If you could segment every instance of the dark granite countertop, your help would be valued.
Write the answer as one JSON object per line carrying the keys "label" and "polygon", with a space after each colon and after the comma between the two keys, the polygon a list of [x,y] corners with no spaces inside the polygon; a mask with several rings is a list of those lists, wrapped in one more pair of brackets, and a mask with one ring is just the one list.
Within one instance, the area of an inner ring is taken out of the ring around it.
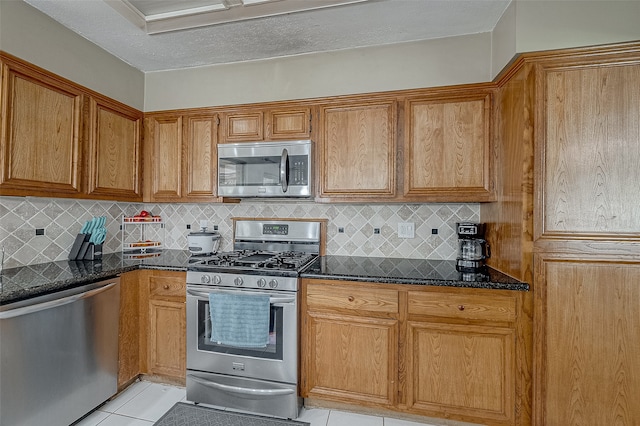
{"label": "dark granite countertop", "polygon": [[[303,273],[301,277],[402,284],[498,289],[528,291],[530,286],[488,267],[486,275],[470,274],[464,275],[455,270],[455,261],[339,256],[322,256]],[[38,264],[4,270],[0,276],[0,305],[3,305],[111,278],[125,272],[140,269],[153,269],[186,271],[190,256],[189,251],[173,250],[161,250],[157,256],[138,259],[119,253],[105,254],[101,260],[93,261],[61,261]]]}
{"label": "dark granite countertop", "polygon": [[111,278],[125,272],[140,269],[156,269],[186,271],[189,257],[189,251],[173,250],[163,250],[158,252],[158,256],[139,259],[120,253],[105,254],[101,260],[89,261],[59,261],[8,269],[4,270],[0,276],[0,305],[6,304],[83,285],[94,282]]}
{"label": "dark granite countertop", "polygon": [[464,274],[456,271],[456,261],[395,258],[358,257],[348,256],[323,256],[318,259],[306,270],[300,275],[304,278],[311,278],[399,284],[440,286],[528,291],[529,285],[488,267],[485,274]]}

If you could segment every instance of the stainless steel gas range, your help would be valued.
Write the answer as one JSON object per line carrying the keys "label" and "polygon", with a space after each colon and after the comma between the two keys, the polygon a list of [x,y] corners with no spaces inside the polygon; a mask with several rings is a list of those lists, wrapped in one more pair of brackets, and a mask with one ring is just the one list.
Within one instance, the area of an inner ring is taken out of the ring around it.
{"label": "stainless steel gas range", "polygon": [[302,402],[298,388],[299,346],[298,337],[298,296],[299,274],[316,259],[320,251],[321,223],[317,221],[247,220],[234,221],[234,251],[201,258],[193,257],[187,273],[187,399],[194,402],[225,407],[284,418],[296,418]]}

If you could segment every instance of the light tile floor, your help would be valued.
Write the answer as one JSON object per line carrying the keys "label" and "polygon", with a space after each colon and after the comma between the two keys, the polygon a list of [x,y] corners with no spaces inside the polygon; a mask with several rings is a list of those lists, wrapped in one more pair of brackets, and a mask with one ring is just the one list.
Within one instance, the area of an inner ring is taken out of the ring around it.
{"label": "light tile floor", "polygon": [[[143,381],[139,381],[134,383],[112,400],[103,405],[88,416],[73,425],[78,426],[152,426],[170,408],[177,402],[186,401],[186,392],[185,388]],[[327,409],[313,408],[309,409],[303,408],[298,420],[310,423],[311,426],[424,426],[426,423],[419,423],[386,417],[372,416]]]}

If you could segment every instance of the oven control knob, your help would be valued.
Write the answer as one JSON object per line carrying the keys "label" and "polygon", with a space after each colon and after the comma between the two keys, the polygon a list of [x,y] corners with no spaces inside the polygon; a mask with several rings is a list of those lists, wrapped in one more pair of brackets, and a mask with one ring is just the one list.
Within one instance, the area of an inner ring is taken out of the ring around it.
{"label": "oven control knob", "polygon": [[243,279],[240,277],[236,277],[234,280],[234,285],[237,286],[242,286],[243,284]]}
{"label": "oven control knob", "polygon": [[275,279],[273,279],[269,281],[269,287],[272,288],[276,288],[278,285],[278,281]]}
{"label": "oven control knob", "polygon": [[219,275],[215,275],[213,281],[214,279],[214,284],[220,284],[222,280],[220,276]]}
{"label": "oven control knob", "polygon": [[257,286],[261,288],[264,288],[267,284],[266,280],[263,278],[259,278],[257,282]]}
{"label": "oven control knob", "polygon": [[201,282],[205,284],[207,284],[211,282],[211,278],[210,275],[202,275],[201,278]]}

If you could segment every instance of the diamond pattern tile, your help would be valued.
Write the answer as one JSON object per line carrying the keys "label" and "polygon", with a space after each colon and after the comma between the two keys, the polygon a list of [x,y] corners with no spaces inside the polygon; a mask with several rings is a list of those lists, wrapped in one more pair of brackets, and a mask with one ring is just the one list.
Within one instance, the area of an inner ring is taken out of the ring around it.
{"label": "diamond pattern tile", "polygon": [[[252,200],[236,204],[151,204],[27,197],[0,197],[0,247],[5,247],[5,268],[35,264],[66,259],[70,247],[85,221],[95,216],[106,216],[107,235],[104,252],[120,251],[122,242],[120,227],[122,215],[131,216],[144,209],[163,217],[165,227],[147,227],[146,239],[162,239],[167,249],[187,250],[187,224],[194,230],[200,229],[200,220],[207,220],[211,230],[216,224],[222,237],[221,250],[232,250],[232,217],[288,218],[328,218],[327,248],[328,254],[380,257],[399,257],[442,260],[455,260],[457,253],[457,237],[454,223],[461,221],[479,221],[479,204],[318,204],[310,202],[292,202]],[[405,239],[397,237],[397,225],[401,222],[413,222],[415,226],[415,239]],[[45,235],[35,236],[35,228],[45,228]],[[437,236],[430,233],[433,228],[439,229]],[[338,233],[338,227],[344,227],[345,233]],[[380,234],[374,234],[374,228],[380,228]]]}

